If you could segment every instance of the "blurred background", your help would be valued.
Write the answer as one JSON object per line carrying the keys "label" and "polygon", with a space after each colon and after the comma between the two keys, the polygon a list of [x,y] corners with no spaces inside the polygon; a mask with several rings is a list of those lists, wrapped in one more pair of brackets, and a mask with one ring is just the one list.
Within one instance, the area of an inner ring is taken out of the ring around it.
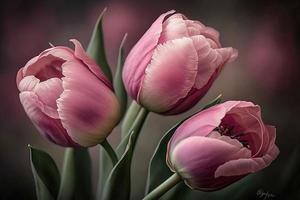
{"label": "blurred background", "polygon": [[[300,51],[299,39],[300,31],[300,1],[294,0],[279,1],[274,0],[266,1],[262,0],[258,1],[232,0],[223,1],[211,0],[173,0],[165,1],[159,0],[147,1],[111,0],[107,1],[95,0],[84,1],[60,0],[33,0],[29,1],[21,0],[4,1],[0,3],[0,88],[1,93],[0,106],[0,199],[35,199],[34,183],[31,171],[27,144],[33,145],[50,153],[61,167],[64,149],[50,143],[39,135],[25,113],[19,101],[15,78],[18,69],[23,66],[31,58],[50,46],[48,41],[55,45],[66,45],[73,48],[68,40],[76,37],[86,48],[94,25],[98,16],[104,8],[108,7],[104,22],[104,29],[106,49],[110,65],[115,69],[118,47],[124,34],[128,32],[128,39],[125,46],[126,54],[158,16],[163,12],[174,9],[192,19],[196,19],[207,25],[216,28],[221,34],[221,43],[225,46],[231,46],[239,49],[239,56],[237,60],[227,66],[204,99],[191,111],[182,115],[169,117],[164,117],[151,113],[139,139],[133,166],[133,186],[132,199],[142,199],[147,171],[147,165],[155,147],[163,133],[171,127],[177,121],[199,109],[204,104],[222,92],[224,101],[231,99],[252,101],[262,106],[264,122],[277,126],[277,143],[281,151],[280,156],[270,167],[255,175],[268,178],[259,179],[249,197],[251,199],[263,199],[255,193],[260,190],[274,194],[271,199],[287,199],[286,193],[296,193],[300,182],[300,156],[297,152],[300,144],[300,105],[299,77]],[[96,189],[98,146],[90,149],[93,160],[94,185]],[[120,135],[117,127],[109,139],[115,145],[119,142]],[[280,181],[281,187],[277,188]]]}

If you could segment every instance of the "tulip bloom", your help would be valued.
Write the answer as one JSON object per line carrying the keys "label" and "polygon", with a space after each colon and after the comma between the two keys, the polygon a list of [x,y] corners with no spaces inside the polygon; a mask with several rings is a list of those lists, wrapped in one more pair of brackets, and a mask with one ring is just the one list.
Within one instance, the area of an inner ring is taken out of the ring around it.
{"label": "tulip bloom", "polygon": [[168,144],[167,159],[167,163],[171,170],[179,174],[185,181],[187,185],[193,189],[208,191],[220,189],[236,181],[250,173],[258,171],[268,166],[278,155],[279,151],[275,143],[276,132],[274,126],[265,125],[261,118],[260,107],[249,102],[237,101],[229,101],[209,108],[193,116],[178,127]]}
{"label": "tulip bloom", "polygon": [[219,39],[219,34],[215,29],[208,27],[197,21],[190,20],[181,14],[174,14],[175,11],[170,11],[160,16],[132,49],[127,58],[124,65],[123,78],[126,89],[130,96],[150,111],[168,115],[181,113],[187,110],[196,104],[206,93],[226,63],[233,61],[237,56],[237,51],[232,48],[222,48]]}
{"label": "tulip bloom", "polygon": [[87,56],[80,43],[76,40],[71,40],[75,46],[75,51],[67,47],[59,46],[47,49],[37,56],[31,59],[24,67],[20,69],[17,75],[17,85],[20,92],[19,97],[25,111],[40,133],[51,141],[62,146],[79,147],[81,146],[86,147],[95,145],[103,141],[115,126],[119,119],[119,104],[113,92],[112,86],[95,62]]}

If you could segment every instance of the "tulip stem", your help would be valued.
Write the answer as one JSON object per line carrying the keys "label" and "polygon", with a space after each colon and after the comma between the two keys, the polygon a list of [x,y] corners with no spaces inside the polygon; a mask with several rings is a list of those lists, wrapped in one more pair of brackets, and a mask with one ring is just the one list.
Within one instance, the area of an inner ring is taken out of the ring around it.
{"label": "tulip stem", "polygon": [[105,150],[109,156],[112,162],[113,166],[116,166],[114,165],[118,162],[118,158],[115,151],[114,150],[107,140],[105,139],[101,144],[101,145]]}
{"label": "tulip stem", "polygon": [[158,199],[164,194],[177,184],[182,181],[181,177],[176,173],[175,173],[171,176],[165,181],[157,187],[147,195],[142,199],[144,200],[154,200]]}

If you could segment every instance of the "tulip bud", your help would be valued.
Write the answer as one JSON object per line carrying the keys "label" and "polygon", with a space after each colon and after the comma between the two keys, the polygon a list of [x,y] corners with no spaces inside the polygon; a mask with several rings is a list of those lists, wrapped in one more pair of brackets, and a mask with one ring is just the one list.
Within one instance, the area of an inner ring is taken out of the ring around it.
{"label": "tulip bud", "polygon": [[126,59],[123,72],[123,78],[126,89],[130,96],[147,109],[151,111],[167,115],[180,113],[186,111],[197,103],[206,93],[225,64],[234,60],[237,56],[237,51],[231,47],[227,48],[222,48],[219,40],[219,34],[215,29],[208,27],[197,21],[189,20],[183,15],[178,13],[174,14],[175,11],[170,11],[161,15],[153,24],[133,48]]}
{"label": "tulip bud", "polygon": [[210,191],[220,189],[240,179],[250,173],[253,173],[266,167],[279,155],[279,150],[275,144],[276,132],[274,126],[265,125],[261,118],[260,107],[249,102],[237,101],[229,101],[209,108],[193,116],[178,127],[168,144],[167,159],[167,163],[170,169],[179,174],[189,187],[199,190]]}
{"label": "tulip bud", "polygon": [[51,141],[61,146],[78,147],[86,147],[95,145],[101,143],[113,129],[119,119],[119,105],[113,91],[111,84],[94,61],[87,56],[80,43],[76,40],[71,40],[75,46],[75,51],[67,47],[59,46],[47,49],[37,56],[31,59],[24,67],[20,69],[17,75],[17,85],[20,92],[19,97],[25,111],[40,133]]}

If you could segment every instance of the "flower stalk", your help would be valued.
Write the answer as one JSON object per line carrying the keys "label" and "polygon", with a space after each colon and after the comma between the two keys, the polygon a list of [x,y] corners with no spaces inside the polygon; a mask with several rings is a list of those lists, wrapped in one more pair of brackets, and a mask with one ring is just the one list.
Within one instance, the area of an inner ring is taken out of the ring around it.
{"label": "flower stalk", "polygon": [[142,199],[145,200],[154,200],[159,198],[160,197],[176,185],[183,180],[181,178],[177,173],[175,173],[171,176],[165,181],[157,187]]}
{"label": "flower stalk", "polygon": [[108,142],[106,138],[101,144],[101,145],[107,153],[109,156],[113,165],[113,166],[118,162],[118,158],[114,150],[110,144]]}

